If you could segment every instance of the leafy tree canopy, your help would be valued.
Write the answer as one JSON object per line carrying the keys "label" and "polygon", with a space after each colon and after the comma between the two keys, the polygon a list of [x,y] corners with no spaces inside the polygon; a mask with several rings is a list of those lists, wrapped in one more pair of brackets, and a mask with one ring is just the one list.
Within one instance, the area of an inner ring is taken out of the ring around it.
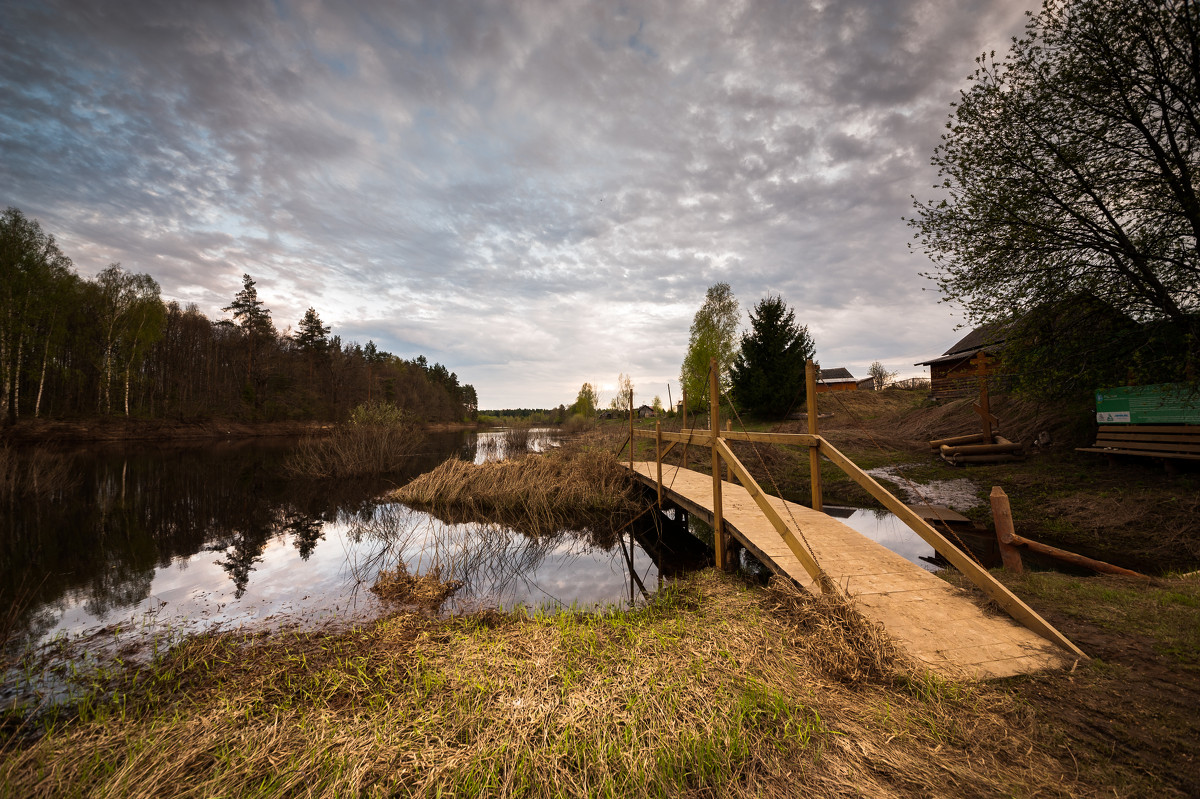
{"label": "leafy tree canopy", "polygon": [[616,389],[616,392],[610,403],[610,408],[619,412],[626,413],[630,410],[634,388],[631,377],[619,372]]}
{"label": "leafy tree canopy", "polygon": [[573,404],[570,409],[573,414],[577,414],[589,419],[595,416],[596,411],[599,399],[598,394],[595,388],[591,383],[585,382],[582,385]]}
{"label": "leafy tree canopy", "polygon": [[[962,304],[973,322],[1006,321],[1033,313],[1035,322],[1058,302],[1069,300],[1077,310],[1055,324],[1057,338],[1084,339],[1091,334],[1085,323],[1099,307],[1140,327],[1143,340],[1176,341],[1183,349],[1168,353],[1144,377],[1160,382],[1195,372],[1200,339],[1200,195],[1197,184],[1200,157],[1200,7],[1189,0],[1048,0],[1002,61],[992,54],[979,57],[970,88],[963,91],[932,160],[942,178],[943,198],[916,201],[915,236],[937,266],[934,278],[946,299]],[[1095,358],[1117,358],[1129,348],[1083,347]],[[1051,358],[1042,364],[1061,373],[1079,372],[1079,365]]]}
{"label": "leafy tree canopy", "polygon": [[730,385],[729,369],[733,361],[736,335],[739,319],[739,305],[728,283],[721,282],[709,287],[704,301],[694,317],[690,330],[689,344],[681,369],[680,382],[686,394],[689,410],[702,410],[708,406],[708,375],[711,359],[715,359],[721,372],[721,390],[728,390]]}
{"label": "leafy tree canopy", "polygon": [[787,413],[805,387],[805,363],[815,357],[815,346],[806,326],[797,326],[793,312],[779,296],[769,295],[758,303],[750,313],[751,330],[742,337],[740,349],[733,364],[731,374],[733,397],[743,409],[761,416],[781,416]]}

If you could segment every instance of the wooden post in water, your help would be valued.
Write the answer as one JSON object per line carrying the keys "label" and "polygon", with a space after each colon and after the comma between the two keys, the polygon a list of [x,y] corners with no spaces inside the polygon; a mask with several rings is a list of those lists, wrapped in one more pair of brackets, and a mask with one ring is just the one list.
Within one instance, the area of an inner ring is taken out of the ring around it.
{"label": "wooden post in water", "polygon": [[634,420],[633,393],[631,389],[628,396],[629,400],[629,439],[630,443],[629,468],[633,471],[635,438],[634,437]]}
{"label": "wooden post in water", "polygon": [[[818,415],[816,393],[816,385],[817,371],[812,359],[806,361],[806,393],[808,432],[811,435],[818,435]],[[823,506],[820,474],[819,470],[820,462],[819,445],[809,446],[810,476],[810,486],[813,510],[821,511]]]}
{"label": "wooden post in water", "polygon": [[656,420],[655,432],[656,438],[656,456],[657,478],[657,504],[660,509],[662,506],[662,490],[663,486],[662,471],[662,447],[661,422]]}
{"label": "wooden post in water", "polygon": [[718,366],[715,359],[710,359],[710,426],[713,439],[711,462],[713,484],[714,544],[716,567],[721,570],[727,569],[723,523],[722,492],[722,483],[720,471],[720,456],[716,441],[720,436],[718,376]]}

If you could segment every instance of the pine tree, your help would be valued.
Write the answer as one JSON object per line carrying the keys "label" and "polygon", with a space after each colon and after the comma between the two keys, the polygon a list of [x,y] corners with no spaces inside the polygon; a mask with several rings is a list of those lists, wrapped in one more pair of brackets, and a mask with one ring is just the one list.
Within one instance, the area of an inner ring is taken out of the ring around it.
{"label": "pine tree", "polygon": [[732,389],[735,401],[745,410],[757,415],[776,417],[786,414],[804,387],[806,361],[815,356],[815,346],[806,326],[797,326],[793,312],[779,296],[767,295],[750,313],[751,331],[743,336],[740,349],[731,370]]}
{"label": "pine tree", "polygon": [[270,316],[269,310],[264,307],[264,303],[258,299],[254,281],[249,274],[243,274],[243,289],[235,295],[233,302],[222,310],[232,314],[235,321],[245,333],[248,344],[247,381],[250,381],[253,370],[254,345],[256,339],[274,335],[275,331]]}

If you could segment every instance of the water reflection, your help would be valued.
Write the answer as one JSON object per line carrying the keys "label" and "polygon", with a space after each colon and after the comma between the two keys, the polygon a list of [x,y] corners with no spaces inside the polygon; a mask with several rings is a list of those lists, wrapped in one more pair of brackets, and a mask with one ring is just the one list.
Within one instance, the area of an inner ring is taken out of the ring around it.
{"label": "water reflection", "polygon": [[[75,458],[81,479],[73,490],[50,501],[10,501],[0,511],[0,603],[22,609],[15,640],[36,641],[131,625],[184,631],[299,616],[320,620],[360,617],[378,611],[375,599],[360,587],[373,581],[380,567],[403,558],[414,573],[438,563],[461,571],[467,587],[452,602],[457,610],[484,605],[589,605],[620,601],[630,593],[629,554],[574,535],[535,540],[505,528],[447,523],[397,504],[377,502],[380,495],[448,458],[477,459],[481,437],[471,433],[433,433],[407,471],[384,480],[313,482],[285,478],[280,465],[294,442],[288,441],[96,448]],[[658,574],[648,556],[636,545],[631,560],[640,580],[654,581]],[[544,433],[534,439],[538,449],[550,445]]]}

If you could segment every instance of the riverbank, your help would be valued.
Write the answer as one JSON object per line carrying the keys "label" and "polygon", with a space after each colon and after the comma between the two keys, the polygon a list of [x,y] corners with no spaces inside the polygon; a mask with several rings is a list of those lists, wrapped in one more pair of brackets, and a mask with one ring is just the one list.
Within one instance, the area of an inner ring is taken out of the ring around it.
{"label": "riverbank", "polygon": [[[13,426],[0,429],[0,443],[27,444],[46,443],[63,444],[108,441],[129,441],[212,440],[281,437],[297,437],[332,430],[335,424],[329,422],[301,421],[247,422],[212,419],[189,421],[162,419],[128,419],[121,417],[96,417],[77,420],[21,420]],[[422,429],[433,432],[487,429],[486,425],[465,422],[457,423],[438,422],[420,425]]]}
{"label": "riverbank", "polygon": [[[914,796],[1194,796],[1199,737],[1193,710],[1200,691],[1190,637],[1200,625],[1200,582],[1165,582],[1148,595],[1113,578],[1068,578],[1053,574],[1012,582],[1014,588],[1096,656],[1073,671],[974,685],[946,682],[918,672],[836,606],[779,586],[757,588],[710,569],[664,587],[643,607],[597,614],[530,615],[487,612],[441,620],[405,611],[343,633],[211,634],[187,641],[149,667],[110,669],[106,699],[95,692],[72,710],[27,722],[8,716],[0,734],[0,781],[8,795],[234,795],[283,796],[386,795],[671,796],[691,792],[715,795]],[[1097,592],[1132,592],[1123,604],[1131,615],[1116,621],[1094,611]],[[1124,626],[1167,596],[1191,598],[1167,602],[1162,623],[1131,630]]]}

